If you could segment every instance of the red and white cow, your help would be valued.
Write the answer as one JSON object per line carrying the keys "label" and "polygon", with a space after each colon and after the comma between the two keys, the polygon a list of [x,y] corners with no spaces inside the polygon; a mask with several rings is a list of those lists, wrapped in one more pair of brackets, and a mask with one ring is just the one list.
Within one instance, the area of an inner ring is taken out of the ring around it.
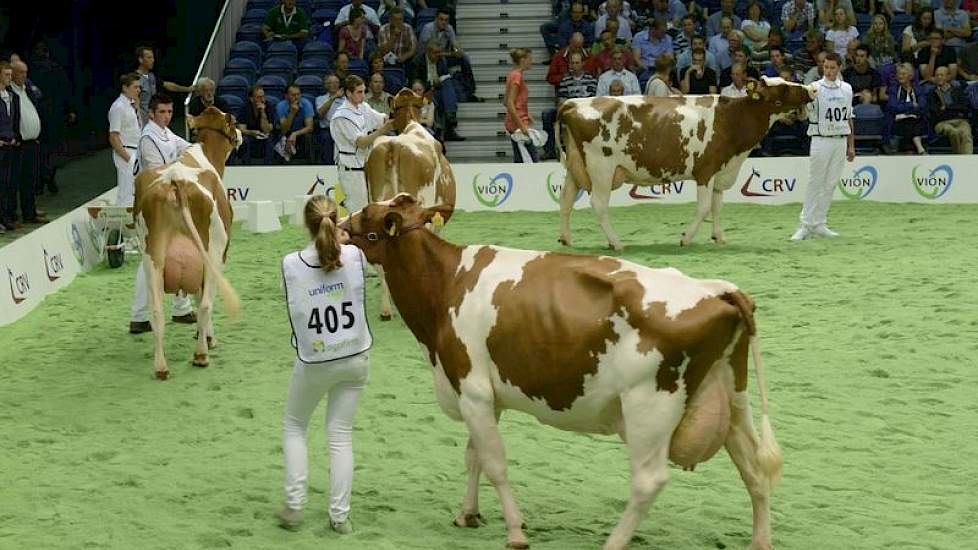
{"label": "red and white cow", "polygon": [[[767,397],[754,322],[752,301],[733,284],[722,280],[697,280],[672,269],[653,269],[614,258],[518,250],[489,246],[456,246],[421,228],[442,208],[423,208],[408,195],[399,195],[389,202],[371,204],[341,224],[368,259],[384,267],[394,300],[405,321],[428,355],[433,371],[437,398],[446,415],[466,423],[470,436],[466,453],[468,485],[456,526],[479,526],[478,490],[480,471],[485,471],[500,497],[511,549],[527,547],[522,518],[507,479],[504,449],[496,423],[502,409],[515,409],[534,415],[539,421],[565,430],[619,435],[626,441],[632,468],[632,493],[625,512],[604,548],[623,549],[668,478],[668,460],[690,469],[725,446],[746,484],[753,506],[753,549],[771,549],[769,498],[784,463],[768,419]],[[755,431],[747,389],[748,351],[752,349],[762,406],[761,435]]]}
{"label": "red and white cow", "polygon": [[[411,90],[404,87],[392,100],[392,109],[397,136],[383,136],[376,140],[365,165],[365,175],[371,202],[387,201],[403,191],[419,200],[422,205],[429,206],[438,204],[452,207],[433,227],[436,231],[449,220],[456,201],[456,185],[453,172],[440,144],[418,121],[423,99]],[[389,291],[385,278],[381,272],[381,320],[390,320],[392,316]]]}
{"label": "red and white cow", "polygon": [[199,142],[188,148],[176,161],[158,168],[141,172],[135,180],[134,216],[139,234],[153,311],[151,321],[155,343],[154,367],[156,378],[166,380],[169,374],[163,350],[165,321],[161,294],[182,291],[198,298],[198,338],[192,364],[203,367],[208,365],[208,348],[216,347],[212,324],[212,308],[215,290],[219,290],[230,315],[237,315],[239,302],[235,292],[221,273],[226,257],[233,214],[222,181],[226,158],[242,142],[233,115],[223,113],[215,107],[209,107],[196,117],[188,117],[188,125],[197,130]]}
{"label": "red and white cow", "polygon": [[570,247],[570,214],[580,188],[591,192],[591,203],[611,247],[620,251],[623,247],[608,218],[608,206],[611,192],[626,182],[639,185],[653,185],[693,179],[697,184],[697,212],[681,238],[681,245],[688,245],[692,241],[706,215],[712,212],[713,238],[719,244],[725,243],[720,221],[723,192],[732,186],[743,162],[776,120],[798,112],[815,97],[815,87],[787,82],[779,78],[762,77],[762,81],[749,81],[747,98],[732,98],[716,96],[656,97],[633,96],[572,99],[562,104],[557,117],[557,145],[563,144],[566,154],[560,155],[567,174],[561,197],[560,241]]}

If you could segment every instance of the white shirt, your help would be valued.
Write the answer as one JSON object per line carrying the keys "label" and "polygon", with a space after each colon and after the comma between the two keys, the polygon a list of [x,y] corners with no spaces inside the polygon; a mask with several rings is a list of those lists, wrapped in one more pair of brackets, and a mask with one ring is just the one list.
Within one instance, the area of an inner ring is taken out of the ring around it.
{"label": "white shirt", "polygon": [[28,141],[35,140],[39,137],[41,130],[41,122],[39,114],[26,92],[25,88],[19,86],[15,83],[11,82],[10,88],[20,97],[20,133],[23,141]]}
{"label": "white shirt", "polygon": [[[367,39],[375,39],[371,26],[372,24],[379,28],[381,23],[377,13],[373,8],[363,3],[360,7],[364,12],[366,19],[371,25],[367,25]],[[353,5],[348,3],[340,9],[334,22],[336,26],[349,21],[349,16],[352,6]]]}
{"label": "white shirt", "polygon": [[747,96],[746,85],[742,88],[737,88],[734,83],[732,83],[724,87],[721,91],[720,95],[724,97],[729,97],[734,98]]}
{"label": "white shirt", "polygon": [[850,121],[853,115],[852,110],[852,102],[853,94],[851,85],[843,81],[841,76],[834,81],[829,81],[823,78],[812,83],[816,88],[816,95],[815,100],[806,106],[809,121],[808,136],[832,137],[851,134]]}
{"label": "white shirt", "polygon": [[610,69],[601,74],[598,80],[596,96],[605,96],[609,95],[610,89],[610,84],[615,80],[620,80],[624,86],[624,91],[623,95],[641,95],[642,91],[638,79],[634,73],[626,69],[619,72]]}
{"label": "white shirt", "polygon": [[139,144],[140,170],[148,170],[162,166],[176,159],[190,144],[175,134],[168,128],[162,128],[156,122],[149,120],[143,129]]}
{"label": "white shirt", "polygon": [[335,159],[337,164],[349,168],[363,168],[371,147],[356,147],[357,138],[366,135],[379,127],[384,123],[386,116],[370,107],[365,101],[354,108],[350,102],[344,101],[343,105],[338,108],[330,121],[330,132],[335,142]]}
{"label": "white shirt", "polygon": [[128,98],[122,94],[112,103],[108,113],[109,131],[119,133],[122,145],[127,148],[136,149],[141,135],[139,118],[137,114],[137,105],[135,101]]}

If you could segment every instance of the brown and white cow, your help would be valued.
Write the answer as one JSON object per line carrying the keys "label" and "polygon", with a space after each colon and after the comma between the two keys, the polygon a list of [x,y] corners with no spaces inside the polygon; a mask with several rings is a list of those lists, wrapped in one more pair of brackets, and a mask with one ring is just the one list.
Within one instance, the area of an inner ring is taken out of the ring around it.
{"label": "brown and white cow", "polygon": [[161,294],[182,292],[195,295],[199,302],[197,319],[198,337],[192,364],[203,367],[208,365],[208,348],[216,347],[212,324],[212,308],[215,290],[219,290],[230,315],[237,315],[239,302],[235,292],[221,273],[226,257],[233,214],[222,181],[226,158],[242,142],[233,115],[223,113],[215,107],[209,107],[196,117],[188,116],[188,125],[197,131],[199,142],[191,146],[173,162],[158,168],[141,172],[136,178],[134,210],[153,311],[151,321],[155,343],[154,368],[157,379],[166,380],[169,374],[163,350],[164,316]]}
{"label": "brown and white cow", "polygon": [[[429,206],[438,204],[452,207],[434,227],[436,231],[450,218],[456,199],[456,185],[453,172],[440,144],[418,121],[423,99],[411,90],[404,87],[392,100],[392,110],[398,136],[383,136],[376,140],[365,165],[365,175],[371,202],[381,202],[392,198],[402,192],[408,193],[419,200],[422,205]],[[392,317],[389,291],[385,278],[381,272],[381,319],[389,321]]]}
{"label": "brown and white cow", "polygon": [[656,97],[633,96],[572,99],[565,102],[558,111],[558,148],[562,140],[565,153],[560,155],[567,174],[561,198],[560,241],[570,247],[570,214],[580,188],[590,192],[592,206],[611,247],[621,251],[622,245],[608,218],[608,206],[611,192],[626,182],[639,185],[653,185],[693,179],[697,185],[697,212],[681,238],[681,246],[692,241],[706,215],[712,212],[713,238],[719,245],[725,243],[720,221],[723,192],[732,186],[743,162],[777,119],[799,111],[815,97],[813,86],[789,83],[779,78],[762,77],[762,81],[749,81],[747,98],[732,98],[716,96]]}
{"label": "brown and white cow", "polygon": [[[747,487],[753,506],[753,549],[771,549],[769,498],[784,463],[769,422],[766,389],[750,299],[729,281],[693,279],[674,269],[653,269],[614,258],[507,249],[493,246],[456,246],[421,228],[442,208],[423,208],[406,194],[385,203],[371,204],[341,224],[369,260],[384,267],[396,305],[432,364],[437,398],[442,409],[451,418],[465,422],[470,435],[466,455],[468,485],[456,526],[479,526],[478,485],[483,470],[497,489],[506,523],[509,548],[527,548],[522,519],[507,479],[504,449],[496,423],[502,409],[515,409],[534,415],[540,422],[571,431],[620,435],[627,445],[632,469],[632,493],[624,514],[604,548],[623,549],[669,476],[669,460],[691,469],[725,446]],[[752,353],[763,411],[760,436],[754,429],[747,388],[749,349]]]}

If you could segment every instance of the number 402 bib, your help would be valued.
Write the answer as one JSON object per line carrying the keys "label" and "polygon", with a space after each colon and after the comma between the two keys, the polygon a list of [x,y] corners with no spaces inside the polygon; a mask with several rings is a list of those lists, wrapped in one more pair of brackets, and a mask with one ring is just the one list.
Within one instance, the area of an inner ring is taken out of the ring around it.
{"label": "number 402 bib", "polygon": [[312,245],[303,250],[287,255],[283,260],[283,272],[289,315],[293,331],[298,358],[306,363],[320,363],[348,357],[365,351],[371,347],[372,341],[364,306],[364,260],[361,251],[352,245],[342,245],[341,252],[342,267],[327,273],[320,267],[318,255]]}

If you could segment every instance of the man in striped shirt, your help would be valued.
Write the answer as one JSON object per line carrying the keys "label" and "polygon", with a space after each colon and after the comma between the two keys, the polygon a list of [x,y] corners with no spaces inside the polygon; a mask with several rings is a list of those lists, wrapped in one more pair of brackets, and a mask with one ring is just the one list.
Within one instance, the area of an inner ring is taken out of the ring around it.
{"label": "man in striped shirt", "polygon": [[570,70],[561,80],[557,90],[557,107],[545,110],[543,114],[543,123],[544,129],[548,134],[549,138],[544,148],[544,159],[557,159],[555,148],[555,132],[554,127],[557,110],[567,99],[592,97],[596,96],[597,81],[593,76],[583,70],[583,58],[581,53],[574,52],[570,54],[569,59]]}

